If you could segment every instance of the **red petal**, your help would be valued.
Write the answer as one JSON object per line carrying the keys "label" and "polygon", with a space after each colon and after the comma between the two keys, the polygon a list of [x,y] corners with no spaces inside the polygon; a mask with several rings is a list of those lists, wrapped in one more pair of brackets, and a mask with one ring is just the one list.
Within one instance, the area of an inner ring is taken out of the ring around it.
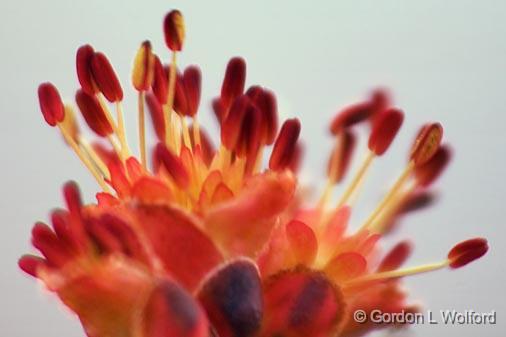
{"label": "red petal", "polygon": [[318,245],[316,236],[312,229],[308,226],[302,222],[293,220],[286,225],[286,235],[296,259],[300,263],[308,266],[312,264],[316,256]]}
{"label": "red petal", "polygon": [[62,122],[65,116],[63,103],[61,99],[60,95],[56,87],[51,83],[47,82],[40,85],[38,89],[38,93],[40,108],[42,112],[44,118],[47,123],[51,126],[55,126],[57,123]]}
{"label": "red petal", "polygon": [[193,219],[180,210],[167,206],[141,205],[131,209],[137,217],[138,222],[152,246],[154,251],[162,261],[165,269],[186,287],[192,291],[207,273],[222,261],[222,257],[211,240],[202,231],[198,229]]}
{"label": "red petal", "polygon": [[214,272],[206,281],[202,288],[198,293],[197,298],[204,308],[214,329],[220,337],[233,337],[237,336],[246,337],[254,336],[260,327],[263,310],[261,282],[257,268],[252,261],[245,259],[240,259],[231,262]]}
{"label": "red petal", "polygon": [[296,270],[279,274],[269,278],[264,287],[264,317],[261,336],[322,337],[337,333],[336,329],[344,318],[345,310],[341,292],[321,273],[307,270]]}
{"label": "red petal", "polygon": [[341,254],[330,261],[325,268],[325,272],[329,275],[330,278],[338,283],[357,277],[361,275],[366,271],[367,263],[365,259],[361,254],[354,252],[349,252]]}
{"label": "red petal", "polygon": [[166,203],[171,202],[173,197],[172,193],[168,187],[161,181],[155,178],[150,177],[146,176],[139,179],[132,187],[131,193],[133,197],[144,203]]}

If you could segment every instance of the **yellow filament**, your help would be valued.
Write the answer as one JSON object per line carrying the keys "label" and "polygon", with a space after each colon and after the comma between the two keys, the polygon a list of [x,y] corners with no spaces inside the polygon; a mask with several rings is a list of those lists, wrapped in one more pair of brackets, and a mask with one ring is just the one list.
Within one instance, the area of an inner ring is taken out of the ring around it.
{"label": "yellow filament", "polygon": [[106,192],[110,192],[110,190],[103,178],[96,169],[95,167],[88,157],[84,154],[79,146],[76,142],[67,131],[65,128],[64,129],[59,123],[58,126],[63,136],[66,141],[71,147],[81,161],[90,172],[96,180],[99,185],[101,186],[102,190]]}
{"label": "yellow filament", "polygon": [[333,179],[328,178],[324,189],[319,201],[318,205],[320,209],[324,209],[327,203],[333,188],[334,184],[332,180]]}
{"label": "yellow filament", "polygon": [[450,261],[449,260],[445,260],[437,263],[427,264],[419,266],[376,273],[371,274],[353,279],[349,282],[344,285],[346,286],[355,285],[361,283],[372,281],[383,280],[419,274],[433,271],[445,268],[449,265]]}
{"label": "yellow filament", "polygon": [[108,135],[107,138],[109,141],[114,150],[119,157],[122,162],[124,162],[126,158],[125,157],[123,152],[122,151],[120,146],[117,142],[113,135]]}
{"label": "yellow filament", "polygon": [[113,118],[112,117],[110,110],[105,101],[103,94],[97,94],[96,96],[98,100],[101,107],[105,113],[106,118],[111,126],[115,134],[119,137],[119,131],[117,126]]}
{"label": "yellow filament", "polygon": [[79,139],[79,144],[93,163],[100,171],[104,177],[108,179],[109,177],[109,172],[107,167],[103,161],[98,155],[95,150],[91,147],[87,140],[80,136]]}
{"label": "yellow filament", "polygon": [[145,93],[144,91],[140,91],[138,97],[138,124],[139,142],[141,161],[143,168],[145,169],[147,168],[146,149],[145,126],[145,111],[144,107]]}
{"label": "yellow filament", "polygon": [[384,209],[395,196],[409,177],[415,166],[414,162],[411,160],[402,173],[389,191],[386,195],[381,202],[369,217],[366,221],[362,227],[364,229],[369,227],[373,222],[376,218]]}
{"label": "yellow filament", "polygon": [[118,138],[120,142],[121,146],[121,150],[123,158],[125,158],[129,157],[131,151],[130,150],[128,146],[128,144],[125,132],[125,125],[123,115],[122,106],[120,101],[119,100],[116,104],[117,119],[118,125],[118,131],[119,133]]}
{"label": "yellow filament", "polygon": [[197,115],[196,114],[193,118],[193,134],[195,145],[198,146],[201,144],[200,127],[197,117]]}
{"label": "yellow filament", "polygon": [[409,195],[413,192],[417,185],[412,185],[403,191],[399,190],[386,206],[381,214],[369,227],[372,232],[379,233],[384,233],[389,222],[396,214],[398,212],[399,208]]}
{"label": "yellow filament", "polygon": [[183,137],[183,139],[185,146],[192,150],[191,141],[189,130],[185,116],[178,116],[181,121]]}
{"label": "yellow filament", "polygon": [[172,61],[170,65],[169,78],[168,92],[167,105],[167,109],[165,112],[165,119],[166,143],[168,147],[169,145],[172,134],[168,132],[170,128],[171,121],[170,114],[172,113],[175,93],[176,83],[176,74],[177,68],[176,64],[177,58],[177,53],[174,51],[172,54]]}
{"label": "yellow filament", "polygon": [[370,150],[367,155],[356,174],[351,182],[348,187],[343,194],[336,207],[339,208],[345,204],[354,192],[359,185],[365,175],[371,164],[376,155]]}

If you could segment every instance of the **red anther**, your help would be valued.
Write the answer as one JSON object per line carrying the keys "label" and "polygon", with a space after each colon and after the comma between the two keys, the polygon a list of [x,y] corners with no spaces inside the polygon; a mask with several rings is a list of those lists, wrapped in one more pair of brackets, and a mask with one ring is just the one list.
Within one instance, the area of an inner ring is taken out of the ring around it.
{"label": "red anther", "polygon": [[97,98],[88,94],[81,89],[77,91],[75,99],[78,106],[85,120],[90,128],[98,135],[102,137],[105,137],[113,133],[113,129],[106,116],[106,112],[104,111]]}
{"label": "red anther", "polygon": [[168,95],[168,74],[166,70],[162,64],[158,56],[155,56],[154,65],[154,77],[152,85],[152,90],[159,102],[162,105],[167,103]]}
{"label": "red anther", "polygon": [[223,144],[226,148],[230,150],[234,150],[239,140],[240,135],[242,127],[243,121],[246,111],[252,104],[250,99],[246,95],[242,95],[235,100],[226,118],[222,123],[221,132],[221,140]]}
{"label": "red anther", "polygon": [[261,129],[262,125],[262,113],[257,107],[252,104],[250,104],[245,111],[244,117],[241,124],[238,140],[234,150],[239,157],[244,157],[251,158],[254,162],[256,159],[256,155],[258,152],[262,135]]}
{"label": "red anther", "polygon": [[183,78],[182,74],[178,71],[176,73],[175,95],[174,98],[174,110],[181,116],[187,115],[188,111],[188,105]]}
{"label": "red anther", "polygon": [[348,170],[356,144],[356,135],[350,130],[345,130],[340,137],[338,135],[339,139],[330,156],[327,168],[327,174],[330,180],[335,184],[341,182]]}
{"label": "red anther", "polygon": [[434,203],[436,199],[436,195],[435,195],[427,190],[416,190],[408,195],[401,205],[397,212],[399,214],[403,214],[419,210],[430,206]]}
{"label": "red anther", "polygon": [[386,152],[399,130],[403,122],[404,116],[403,111],[393,108],[391,108],[381,113],[377,118],[375,122],[369,139],[368,148],[378,156],[380,156]]}
{"label": "red anther", "polygon": [[123,92],[120,83],[112,66],[104,53],[99,52],[94,54],[91,60],[91,70],[94,79],[99,89],[103,94],[109,102],[117,102],[123,100]]}
{"label": "red anther", "polygon": [[224,107],[221,101],[221,98],[217,97],[212,100],[212,108],[217,119],[220,125],[222,125],[222,124],[227,116],[227,114],[226,116],[227,111],[225,111]]}
{"label": "red anther", "polygon": [[192,65],[187,67],[184,72],[183,77],[187,101],[187,105],[188,109],[187,114],[192,117],[196,115],[198,111],[199,106],[201,97],[201,77],[202,77],[200,68],[196,65]]}
{"label": "red anther", "polygon": [[91,69],[91,61],[95,53],[93,47],[87,44],[82,46],[77,50],[76,57],[76,68],[78,80],[83,90],[88,94],[93,95],[98,92],[98,88],[93,77]]}
{"label": "red anther", "polygon": [[278,130],[278,124],[277,105],[276,98],[273,92],[267,89],[264,89],[259,86],[252,86],[247,90],[246,95],[251,98],[253,102],[262,113],[263,132],[262,141],[264,143],[267,145],[271,145],[274,141],[276,137]]}
{"label": "red anther", "polygon": [[154,67],[155,57],[152,51],[152,47],[150,41],[144,41],[141,45],[136,55],[134,62],[132,74],[132,83],[136,90],[141,91],[147,91],[151,86],[153,81],[154,73]]}
{"label": "red anther", "polygon": [[169,49],[173,51],[181,51],[184,43],[185,35],[185,29],[183,16],[179,10],[173,10],[167,14],[164,20],[163,26],[165,39],[166,44]]}
{"label": "red anther", "polygon": [[373,107],[374,113],[379,113],[387,109],[392,103],[391,95],[389,91],[385,89],[381,88],[377,88],[379,89],[376,89],[371,92],[370,101]]}
{"label": "red anther", "polygon": [[427,187],[433,183],[441,174],[447,166],[451,159],[451,149],[446,145],[441,145],[431,159],[424,164],[417,167],[415,171],[415,175],[418,185],[425,187]]}
{"label": "red anther", "polygon": [[304,155],[304,145],[299,142],[297,142],[293,153],[292,156],[291,161],[288,167],[292,172],[298,172],[300,168]]}
{"label": "red anther", "polygon": [[156,147],[155,153],[158,161],[164,167],[177,185],[179,187],[183,189],[187,188],[190,182],[190,177],[183,164],[179,157],[174,154],[162,143],[158,143]]}
{"label": "red anther", "polygon": [[450,263],[450,267],[455,269],[462,267],[479,258],[486,254],[488,250],[488,243],[486,239],[482,238],[474,238],[462,242],[456,245],[452,248],[448,254],[448,259]]}
{"label": "red anther", "polygon": [[408,259],[412,252],[413,246],[409,241],[401,241],[391,249],[387,255],[383,259],[380,264],[378,268],[378,272],[382,272],[389,271],[397,269],[402,266],[407,259]]}
{"label": "red anther", "polygon": [[161,105],[156,96],[152,93],[148,93],[146,96],[146,101],[148,109],[156,135],[159,141],[165,141],[165,134],[166,130],[165,129],[163,109]]}
{"label": "red anther", "polygon": [[62,122],[65,116],[63,103],[61,99],[60,95],[56,87],[51,83],[47,82],[42,84],[38,86],[38,95],[40,107],[44,118],[47,123],[51,126],[55,126],[57,123]]}
{"label": "red anther", "polygon": [[40,257],[32,255],[24,255],[18,260],[18,264],[19,268],[28,274],[32,276],[37,277],[37,271],[40,266],[42,266],[46,265],[46,260]]}
{"label": "red anther", "polygon": [[373,106],[370,102],[363,102],[355,104],[346,107],[337,114],[334,118],[331,123],[330,130],[333,135],[335,135],[345,128],[347,128],[366,120],[371,116],[374,111]]}
{"label": "red anther", "polygon": [[240,57],[234,57],[228,62],[223,83],[221,89],[221,102],[226,111],[237,97],[244,93],[244,89],[246,77],[246,63],[244,59]]}
{"label": "red anther", "polygon": [[295,152],[297,142],[300,132],[301,127],[300,122],[297,118],[286,120],[282,126],[273,148],[270,158],[269,163],[269,168],[273,170],[282,170],[288,167],[292,162],[293,157]]}
{"label": "red anther", "polygon": [[431,123],[423,126],[419,132],[412,147],[410,155],[410,160],[414,162],[415,166],[419,166],[429,161],[437,151],[440,145],[443,135],[443,126],[439,123]]}

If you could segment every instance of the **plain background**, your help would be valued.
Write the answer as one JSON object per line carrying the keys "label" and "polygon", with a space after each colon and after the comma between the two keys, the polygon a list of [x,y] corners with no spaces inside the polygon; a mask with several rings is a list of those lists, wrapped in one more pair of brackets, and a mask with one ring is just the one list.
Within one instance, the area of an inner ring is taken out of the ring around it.
{"label": "plain background", "polygon": [[0,214],[1,218],[0,251],[0,335],[12,337],[37,336],[84,336],[77,320],[31,279],[21,273],[15,264],[19,256],[30,250],[29,233],[34,220],[45,220],[50,209],[61,205],[60,186],[71,178],[80,183],[86,200],[92,201],[97,187],[78,161],[64,145],[58,134],[43,122],[36,97],[36,88],[40,82],[50,80],[58,86],[66,99],[71,99],[77,86],[74,68],[75,51],[80,44],[90,43],[107,54],[121,77],[126,91],[126,115],[131,142],[135,145],[136,115],[135,94],[129,85],[131,61],[140,42],[149,37],[160,55],[167,59],[161,28],[162,17],[170,8],[177,7],[183,11],[187,25],[187,44],[181,58],[182,64],[198,63],[204,72],[204,101],[200,119],[213,130],[215,125],[209,109],[209,99],[218,92],[226,62],[232,55],[243,55],[248,61],[248,84],[259,83],[273,89],[279,96],[281,114],[286,117],[296,116],[301,119],[306,147],[305,177],[318,185],[323,185],[325,164],[332,143],[326,128],[330,118],[339,107],[363,97],[374,86],[383,85],[393,89],[397,105],[406,111],[405,125],[389,152],[375,163],[353,215],[355,225],[367,215],[390,182],[402,169],[414,133],[424,121],[440,120],[445,126],[445,140],[455,148],[455,161],[435,188],[441,193],[434,207],[406,218],[397,238],[413,238],[417,248],[410,265],[439,260],[455,242],[473,236],[486,236],[490,241],[491,251],[484,259],[461,270],[439,272],[407,279],[405,283],[411,299],[436,312],[443,309],[497,311],[497,326],[467,326],[421,325],[402,333],[415,336],[499,336],[504,334],[506,317],[505,286],[505,174],[506,4],[503,0],[321,1],[39,1],[18,0],[0,2],[0,135],[1,173]]}

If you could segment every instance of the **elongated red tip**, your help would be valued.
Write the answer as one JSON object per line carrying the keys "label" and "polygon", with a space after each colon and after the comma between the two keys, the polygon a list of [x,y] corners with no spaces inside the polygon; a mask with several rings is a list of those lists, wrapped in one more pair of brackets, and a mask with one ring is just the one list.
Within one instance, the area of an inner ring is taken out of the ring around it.
{"label": "elongated red tip", "polygon": [[104,53],[99,52],[94,54],[91,60],[91,68],[94,80],[97,85],[99,89],[104,95],[108,101],[113,102],[117,102],[123,100],[123,93],[121,85],[117,76],[112,66]]}
{"label": "elongated red tip", "polygon": [[181,51],[183,47],[185,36],[185,31],[184,18],[179,10],[173,10],[167,14],[164,20],[163,27],[165,39],[166,44],[169,49],[173,51]]}
{"label": "elongated red tip", "polygon": [[234,57],[228,62],[223,83],[221,89],[221,101],[225,110],[228,110],[233,101],[244,92],[245,83],[246,77],[246,63],[244,59],[240,57]]}
{"label": "elongated red tip", "polygon": [[155,55],[154,64],[154,76],[152,84],[152,90],[161,105],[166,104],[168,97],[168,74],[165,69],[158,56]]}
{"label": "elongated red tip", "polygon": [[50,126],[54,126],[58,123],[63,121],[65,115],[63,102],[57,89],[52,83],[47,82],[40,85],[38,89],[38,95],[40,107],[42,113],[45,120]]}
{"label": "elongated red tip", "polygon": [[448,259],[450,262],[450,267],[456,269],[464,266],[481,257],[486,254],[489,248],[487,240],[483,238],[474,238],[462,242],[456,245],[452,248],[448,254]]}
{"label": "elongated red tip", "polygon": [[262,117],[262,142],[267,145],[270,145],[274,143],[278,129],[278,125],[277,102],[274,93],[270,90],[257,86],[252,86],[247,90],[246,94],[252,101],[255,106],[260,110]]}
{"label": "elongated red tip", "polygon": [[437,151],[439,147],[442,140],[443,134],[443,126],[439,123],[431,123],[423,126],[419,132],[416,138],[411,150],[410,159],[414,162],[415,166],[421,165],[429,161],[434,155]]}
{"label": "elongated red tip", "polygon": [[200,68],[195,65],[193,65],[186,68],[183,74],[183,82],[185,87],[185,91],[187,100],[187,108],[188,106],[187,114],[192,117],[196,115],[198,111],[199,106],[201,97],[201,86],[202,76]]}
{"label": "elongated red tip", "polygon": [[293,157],[296,152],[296,147],[301,128],[300,121],[295,118],[286,120],[282,126],[273,148],[269,162],[269,168],[273,170],[281,170],[289,167],[292,162]]}
{"label": "elongated red tip", "polygon": [[98,135],[102,137],[105,137],[109,135],[114,131],[106,116],[106,112],[105,112],[95,96],[91,96],[81,89],[77,91],[75,99],[78,106],[86,122],[91,129]]}
{"label": "elongated red tip", "polygon": [[368,119],[372,114],[374,110],[373,106],[370,102],[366,101],[366,102],[357,103],[349,106],[339,111],[332,121],[330,126],[330,130],[333,135],[335,135],[344,129],[352,126]]}
{"label": "elongated red tip", "polygon": [[242,125],[247,111],[252,105],[251,101],[246,95],[242,95],[236,99],[232,105],[229,112],[224,120],[222,120],[221,133],[221,140],[223,144],[226,148],[230,150],[234,150],[236,146],[239,141]]}
{"label": "elongated red tip", "polygon": [[155,152],[157,160],[167,171],[174,181],[179,187],[183,189],[189,186],[190,179],[189,175],[183,164],[179,157],[174,154],[162,143],[158,143],[156,147]]}
{"label": "elongated red tip", "polygon": [[38,267],[45,264],[46,260],[40,257],[32,255],[24,255],[19,259],[18,264],[19,268],[22,270],[26,273],[34,277],[37,277],[37,271]]}
{"label": "elongated red tip", "polygon": [[369,139],[368,148],[378,156],[384,154],[391,144],[398,132],[404,120],[404,115],[402,111],[394,108],[391,108],[381,113],[377,118],[375,122]]}
{"label": "elongated red tip", "polygon": [[345,130],[342,134],[332,152],[328,163],[327,170],[327,174],[330,180],[334,183],[338,183],[344,178],[347,171],[352,158],[356,143],[356,136],[352,130]]}
{"label": "elongated red tip", "polygon": [[91,45],[87,44],[82,46],[77,50],[76,57],[76,68],[78,80],[80,84],[82,89],[89,94],[92,95],[96,94],[98,92],[98,88],[93,78],[91,70],[91,61],[95,53],[94,49]]}
{"label": "elongated red tip", "polygon": [[452,153],[450,147],[442,144],[430,160],[423,164],[417,167],[415,171],[415,175],[418,185],[426,187],[430,185],[440,176],[447,166],[451,159]]}
{"label": "elongated red tip", "polygon": [[141,45],[138,51],[134,60],[132,75],[132,83],[136,90],[141,91],[147,91],[151,86],[153,81],[154,73],[154,64],[155,60],[154,55],[152,52],[152,47],[150,41],[144,41]]}
{"label": "elongated red tip", "polygon": [[408,241],[402,241],[393,247],[390,251],[383,259],[380,264],[378,268],[378,272],[383,272],[397,269],[402,266],[407,259],[408,259],[412,252],[413,248],[412,244]]}
{"label": "elongated red tip", "polygon": [[153,127],[155,131],[157,137],[159,141],[165,141],[165,130],[163,110],[162,106],[158,100],[154,93],[148,93],[146,96],[146,101],[147,105],[151,118]]}

